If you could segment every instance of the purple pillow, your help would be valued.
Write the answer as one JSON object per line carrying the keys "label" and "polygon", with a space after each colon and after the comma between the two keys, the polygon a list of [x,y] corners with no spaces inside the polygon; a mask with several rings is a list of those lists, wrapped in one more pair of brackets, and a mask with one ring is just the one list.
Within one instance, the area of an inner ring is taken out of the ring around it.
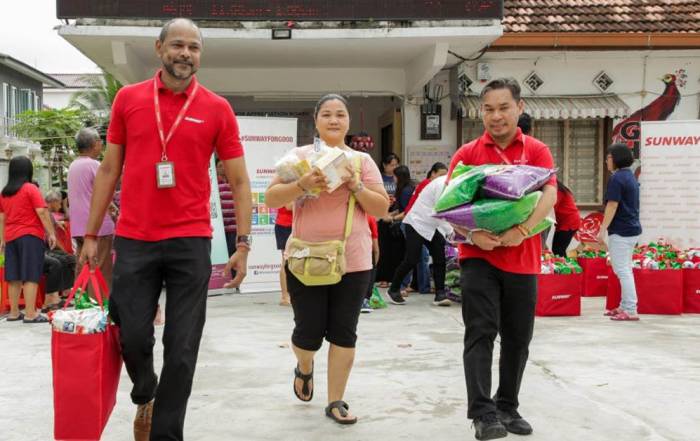
{"label": "purple pillow", "polygon": [[482,188],[482,195],[486,198],[491,198],[511,200],[517,200],[534,191],[541,189],[551,176],[555,174],[557,170],[525,165],[514,165],[503,169],[501,172],[486,176]]}

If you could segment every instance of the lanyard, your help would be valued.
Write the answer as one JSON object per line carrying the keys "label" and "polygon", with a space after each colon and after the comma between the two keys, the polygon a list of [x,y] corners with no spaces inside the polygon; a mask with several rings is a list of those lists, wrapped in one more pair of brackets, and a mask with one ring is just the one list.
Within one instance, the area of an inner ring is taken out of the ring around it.
{"label": "lanyard", "polygon": [[[504,162],[508,165],[512,165],[511,161],[509,160],[505,154],[501,151],[500,147],[496,145],[494,149]],[[522,152],[519,164],[523,165],[526,161],[525,151],[526,149],[526,135],[522,135],[523,143]]]}
{"label": "lanyard", "polygon": [[199,87],[199,83],[195,83],[192,91],[171,127],[166,137],[164,132],[158,91],[157,80],[153,79],[154,95],[154,103],[157,126],[162,147],[161,161],[167,161],[166,147],[173,135],[185,116],[188,109],[192,103],[195,97]]}

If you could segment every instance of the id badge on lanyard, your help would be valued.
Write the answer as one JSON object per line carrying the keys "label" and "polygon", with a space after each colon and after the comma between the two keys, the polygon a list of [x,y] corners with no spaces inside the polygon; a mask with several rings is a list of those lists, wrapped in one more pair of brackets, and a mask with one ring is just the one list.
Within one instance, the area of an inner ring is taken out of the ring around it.
{"label": "id badge on lanyard", "polygon": [[[526,165],[527,161],[525,153],[526,151],[526,143],[527,135],[522,135],[523,143],[522,152],[520,160],[518,161],[516,165]],[[509,165],[513,165],[511,161],[507,157],[498,146],[494,147],[496,152],[501,158],[505,164]]]}
{"label": "id badge on lanyard", "polygon": [[168,160],[166,148],[168,143],[184,118],[198,91],[199,84],[195,83],[193,90],[183,106],[166,136],[164,132],[158,91],[157,82],[154,78],[154,102],[156,121],[162,148],[161,161],[156,163],[156,179],[157,188],[162,189],[172,188],[176,187],[175,170],[174,162]]}

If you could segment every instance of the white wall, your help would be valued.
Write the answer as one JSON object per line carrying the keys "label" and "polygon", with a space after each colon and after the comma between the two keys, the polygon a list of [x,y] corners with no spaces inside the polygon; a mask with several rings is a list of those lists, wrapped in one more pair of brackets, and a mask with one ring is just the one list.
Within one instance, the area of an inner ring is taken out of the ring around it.
{"label": "white wall", "polygon": [[[421,140],[421,118],[420,105],[423,104],[423,100],[418,98],[409,99],[405,102],[404,109],[404,132],[403,155],[402,162],[406,162],[407,158],[406,153],[409,148],[424,146],[425,147],[431,147],[436,146],[440,147],[447,146],[455,150],[459,146],[457,138],[457,120],[450,119],[451,107],[451,103],[448,96],[439,103],[442,105],[442,138],[439,140]],[[430,85],[439,85],[443,86],[443,96],[449,95],[449,71],[443,71],[434,78]]]}
{"label": "white wall", "polygon": [[71,98],[74,93],[78,91],[78,89],[44,89],[43,94],[43,104],[53,109],[62,109],[68,106]]}
{"label": "white wall", "polygon": [[[629,105],[633,112],[651,102],[663,92],[665,85],[659,78],[668,73],[675,73],[679,69],[686,69],[687,84],[679,89],[683,96],[680,103],[669,119],[695,119],[699,118],[700,66],[700,50],[612,51],[597,52],[593,51],[563,51],[501,52],[489,52],[477,61],[469,62],[468,75],[476,82],[476,63],[490,63],[492,68],[492,78],[503,76],[511,76],[522,82],[534,69],[545,82],[535,93],[539,96],[574,95],[596,95],[601,93],[593,83],[594,77],[603,70],[615,81],[605,93],[615,93]],[[475,83],[471,88],[477,93],[481,90],[483,84]],[[523,94],[526,97],[533,94],[523,85]]]}

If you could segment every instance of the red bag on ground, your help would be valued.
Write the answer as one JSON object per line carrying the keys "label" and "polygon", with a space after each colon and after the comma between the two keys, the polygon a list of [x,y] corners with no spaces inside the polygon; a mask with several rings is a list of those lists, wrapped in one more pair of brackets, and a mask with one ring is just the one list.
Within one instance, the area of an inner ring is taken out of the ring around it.
{"label": "red bag on ground", "polygon": [[577,260],[583,271],[583,287],[582,296],[602,296],[600,297],[606,296],[608,283],[608,267],[605,258],[601,257],[595,258],[578,258]]}
{"label": "red bag on ground", "polygon": [[683,269],[683,313],[700,313],[700,269]]}
{"label": "red bag on ground", "polygon": [[[683,270],[661,270],[639,269],[634,268],[633,271],[638,300],[638,314],[663,314],[676,315],[683,313]],[[608,310],[619,307],[621,298],[621,289],[619,280],[610,266],[609,272],[608,289],[606,304]]]}
{"label": "red bag on ground", "polygon": [[538,274],[538,292],[536,308],[535,312],[536,316],[581,316],[581,294],[583,279],[583,274],[572,274],[568,275],[558,274]]}
{"label": "red bag on ground", "polygon": [[[52,339],[51,343],[54,398],[54,436],[56,440],[75,441],[99,440],[115,404],[122,363],[118,328],[114,325],[108,324],[105,332],[90,334],[78,334],[62,333],[52,329]],[[77,279],[69,297],[67,303],[73,298],[78,288],[84,289],[92,282],[96,299],[102,305],[101,293],[107,293],[107,286],[98,268],[92,274],[86,264]]]}

